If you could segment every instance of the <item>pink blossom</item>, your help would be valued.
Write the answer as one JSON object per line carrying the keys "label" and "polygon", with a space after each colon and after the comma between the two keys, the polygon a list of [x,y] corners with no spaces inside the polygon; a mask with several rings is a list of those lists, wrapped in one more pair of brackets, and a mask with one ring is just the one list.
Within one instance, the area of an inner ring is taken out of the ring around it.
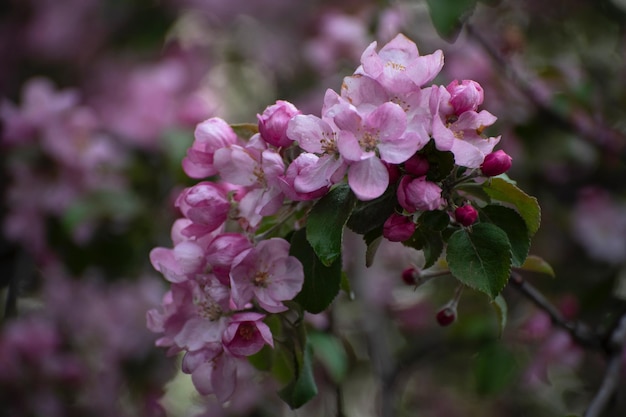
{"label": "pink blossom", "polygon": [[302,172],[315,166],[316,166],[320,158],[312,153],[302,152],[295,160],[291,162],[284,175],[279,177],[280,181],[279,185],[286,198],[295,201],[305,201],[319,198],[328,192],[329,186],[323,186],[318,189],[311,192],[298,192],[295,188],[294,184],[296,179],[300,176]]}
{"label": "pink blossom", "polygon": [[206,266],[206,262],[203,249],[195,242],[187,240],[176,244],[174,248],[170,249],[159,247],[152,249],[150,253],[150,260],[153,266],[157,271],[161,272],[166,279],[171,282],[176,283],[182,282],[188,279],[193,279],[194,275],[201,272]]}
{"label": "pink blossom", "polygon": [[149,316],[156,329],[162,328],[164,335],[163,344],[174,346],[182,350],[195,351],[204,348],[208,345],[221,344],[222,335],[228,321],[225,314],[229,309],[230,290],[219,282],[216,278],[206,274],[197,280],[190,280],[180,283],[171,285],[171,297],[167,299],[162,313],[153,310]]}
{"label": "pink blossom", "polygon": [[393,163],[402,163],[419,148],[419,144],[413,135],[404,135],[406,127],[406,114],[398,104],[386,102],[364,117],[353,107],[345,107],[335,115],[334,120],[340,130],[338,142],[338,148],[341,154],[350,164],[348,174],[348,183],[358,198],[362,200],[370,200],[382,195],[389,185],[389,174],[382,161]]}
{"label": "pink blossom", "polygon": [[379,82],[390,92],[408,92],[424,85],[433,80],[443,67],[443,53],[439,50],[430,55],[420,56],[416,44],[402,34],[398,35],[376,52],[377,42],[371,43],[361,56],[361,65],[356,73],[364,73]]}
{"label": "pink blossom", "polygon": [[184,189],[177,199],[175,204],[180,210],[183,215],[188,218],[194,223],[201,226],[204,230],[204,234],[208,233],[216,229],[220,226],[227,220],[230,207],[230,203],[224,190],[213,182],[200,182],[194,186]]}
{"label": "pink blossom", "polygon": [[436,184],[426,180],[425,176],[414,179],[406,174],[400,181],[397,192],[398,201],[404,209],[411,213],[418,211],[426,211],[435,210],[442,206],[445,202],[441,195],[441,188]]}
{"label": "pink blossom", "polygon": [[281,188],[281,182],[280,178],[285,172],[284,162],[279,153],[272,149],[267,149],[267,145],[258,134],[252,137],[246,146],[232,145],[218,150],[215,154],[215,165],[222,179],[231,183],[247,187],[245,194],[239,202],[239,215],[242,220],[242,226],[246,229],[255,229],[261,221],[263,216],[275,214],[282,205],[284,198]]}
{"label": "pink blossom", "polygon": [[292,103],[282,100],[278,100],[275,104],[267,107],[264,111],[262,115],[257,114],[259,132],[264,140],[268,143],[277,147],[288,147],[293,141],[286,134],[289,121],[296,115],[301,113]]}
{"label": "pink blossom", "polygon": [[397,242],[405,241],[411,237],[415,231],[417,225],[412,220],[410,216],[405,216],[395,213],[386,220],[383,226],[383,236],[390,241]]}
{"label": "pink blossom", "polygon": [[229,276],[234,260],[239,254],[252,248],[250,241],[243,235],[239,233],[224,233],[219,235],[213,240],[210,243],[206,249],[205,254],[207,263],[211,265],[212,271],[221,282],[225,284],[229,283]]}
{"label": "pink blossom", "polygon": [[293,181],[294,190],[299,193],[308,193],[317,191],[321,188],[328,187],[342,179],[347,166],[340,154],[337,147],[337,139],[338,129],[331,120],[325,120],[313,115],[297,115],[290,122],[288,126],[287,135],[298,143],[301,148],[318,156],[316,163],[309,165],[300,171]]}
{"label": "pink blossom", "polygon": [[214,155],[217,150],[230,145],[237,143],[237,136],[229,124],[220,118],[215,117],[206,120],[197,125],[194,134],[195,139],[192,145],[187,151],[187,155],[183,160],[182,165],[185,172],[190,178],[205,178],[217,174],[217,170],[213,166]]}
{"label": "pink blossom", "polygon": [[[237,368],[242,359],[233,356],[224,350],[219,351],[201,351],[197,353],[187,353],[183,362],[183,371],[187,373],[191,373],[193,384],[200,394],[207,395],[214,394],[221,403],[225,402],[231,398],[235,390],[237,383]],[[196,362],[195,366],[190,366],[189,362]]]}
{"label": "pink blossom", "polygon": [[238,308],[242,308],[249,302],[255,299],[263,309],[273,313],[287,310],[282,301],[291,300],[300,292],[304,279],[303,267],[296,257],[289,256],[289,244],[285,239],[273,238],[268,240],[261,241],[258,245],[238,255],[234,260],[230,275],[233,301]]}
{"label": "pink blossom", "polygon": [[445,87],[441,86],[432,90],[430,98],[430,109],[433,116],[432,121],[432,134],[438,150],[445,151],[451,151],[454,155],[456,164],[470,168],[478,168],[482,163],[486,155],[490,153],[495,145],[499,142],[500,137],[485,138],[482,134],[483,130],[495,122],[497,117],[484,110],[478,113],[469,110],[457,115],[450,101],[451,95]]}
{"label": "pink blossom", "polygon": [[260,351],[263,346],[267,344],[273,347],[273,339],[272,334],[268,326],[262,321],[265,317],[265,315],[253,312],[238,313],[232,316],[223,334],[223,342],[225,349],[235,356],[250,356]]}

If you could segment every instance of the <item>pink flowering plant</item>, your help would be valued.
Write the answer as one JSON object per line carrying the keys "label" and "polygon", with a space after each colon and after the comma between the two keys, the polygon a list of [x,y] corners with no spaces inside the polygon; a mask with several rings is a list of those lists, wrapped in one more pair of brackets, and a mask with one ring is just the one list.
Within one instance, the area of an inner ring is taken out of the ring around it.
{"label": "pink flowering plant", "polygon": [[279,396],[294,409],[309,401],[317,392],[312,372],[311,349],[303,319],[305,312],[320,313],[327,309],[341,290],[349,291],[350,279],[342,271],[343,236],[346,228],[362,236],[367,246],[366,265],[372,265],[383,238],[422,251],[426,262],[418,268],[409,264],[403,275],[405,282],[416,285],[434,276],[450,275],[458,280],[458,297],[437,317],[447,325],[454,321],[460,290],[466,287],[485,294],[494,307],[502,327],[506,321],[506,304],[500,295],[514,268],[550,273],[550,267],[539,258],[529,255],[530,241],[540,225],[540,209],[536,199],[523,192],[506,175],[512,159],[501,150],[493,150],[501,138],[490,133],[496,117],[481,107],[485,93],[479,83],[469,80],[454,81],[445,86],[431,84],[445,64],[442,51],[420,56],[416,44],[400,33],[380,49],[375,41],[362,53],[360,66],[344,80],[339,91],[327,90],[319,115],[304,114],[288,101],[279,100],[262,111],[256,124],[230,124],[219,118],[211,118],[197,125],[195,139],[182,163],[186,175],[200,182],[183,190],[175,202],[181,216],[172,227],[172,248],[155,248],[151,253],[151,264],[171,283],[160,308],[148,312],[148,328],[162,335],[157,343],[173,354],[184,352],[183,371],[190,374],[199,393],[216,395],[222,403],[231,399],[238,380],[238,370],[247,361],[280,375],[286,383]]}

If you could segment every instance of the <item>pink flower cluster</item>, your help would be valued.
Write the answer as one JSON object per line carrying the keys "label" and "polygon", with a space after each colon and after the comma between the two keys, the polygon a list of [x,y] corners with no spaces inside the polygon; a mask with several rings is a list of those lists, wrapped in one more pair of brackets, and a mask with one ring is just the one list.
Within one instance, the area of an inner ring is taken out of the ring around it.
{"label": "pink flower cluster", "polygon": [[447,86],[424,86],[435,78],[443,66],[442,51],[421,57],[415,44],[403,35],[398,35],[377,52],[375,42],[368,46],[355,73],[344,79],[340,94],[330,89],[325,94],[321,117],[303,114],[291,103],[279,100],[258,115],[258,132],[245,141],[221,118],[211,118],[197,125],[194,141],[182,163],[185,174],[201,182],[182,191],[175,202],[183,217],[175,222],[172,229],[173,248],[155,248],[151,253],[152,264],[172,284],[160,311],[153,310],[148,313],[148,328],[163,335],[157,343],[174,353],[185,351],[183,370],[191,375],[196,388],[203,394],[213,393],[222,401],[227,401],[234,391],[240,360],[259,351],[265,344],[273,346],[272,333],[263,321],[267,314],[287,311],[284,301],[293,299],[301,290],[304,279],[303,266],[289,252],[290,245],[262,221],[273,215],[274,226],[280,226],[296,212],[327,193],[332,186],[346,180],[358,199],[365,201],[380,197],[390,185],[397,186],[397,199],[404,212],[390,217],[384,228],[385,237],[397,241],[408,239],[415,229],[412,213],[437,209],[447,206],[440,185],[428,179],[429,162],[420,151],[433,139],[437,150],[453,152],[456,165],[480,172],[481,166],[500,138],[486,138],[482,131],[497,119],[486,111],[477,111],[483,100],[483,89],[473,81],[452,82]]}

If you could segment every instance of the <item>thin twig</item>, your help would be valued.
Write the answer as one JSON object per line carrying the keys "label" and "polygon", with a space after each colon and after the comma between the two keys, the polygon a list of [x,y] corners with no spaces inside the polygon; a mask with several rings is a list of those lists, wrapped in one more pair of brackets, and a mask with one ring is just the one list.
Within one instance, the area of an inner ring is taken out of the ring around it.
{"label": "thin twig", "polygon": [[518,273],[512,273],[509,282],[521,293],[529,299],[538,307],[548,314],[555,325],[560,327],[569,332],[574,341],[580,345],[589,348],[603,350],[604,348],[600,336],[586,325],[578,321],[568,321],[555,306],[551,303],[534,287],[530,284]]}
{"label": "thin twig", "polygon": [[532,86],[508,61],[508,60],[468,22],[465,26],[468,35],[478,43],[501,69],[511,82],[538,110],[551,119],[560,127],[576,134],[608,153],[622,153],[626,145],[626,137],[623,133],[605,126],[600,125],[589,118],[582,120],[571,117],[557,111],[544,99],[540,96]]}
{"label": "thin twig", "polygon": [[610,353],[604,377],[601,386],[593,399],[584,415],[586,417],[599,417],[606,408],[610,400],[615,394],[617,390],[621,374],[623,355],[623,349],[626,343],[626,313],[621,318],[618,325],[613,331],[609,340],[609,345]]}

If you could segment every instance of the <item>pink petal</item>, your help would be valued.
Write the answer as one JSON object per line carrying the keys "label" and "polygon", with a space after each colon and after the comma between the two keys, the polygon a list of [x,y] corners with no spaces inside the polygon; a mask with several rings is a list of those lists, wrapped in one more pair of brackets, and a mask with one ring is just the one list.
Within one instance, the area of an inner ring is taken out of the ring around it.
{"label": "pink petal", "polygon": [[367,201],[378,197],[383,194],[389,184],[389,176],[388,171],[384,164],[378,158],[374,157],[365,160],[353,163],[350,167],[348,174],[348,181],[352,190],[360,200]]}

